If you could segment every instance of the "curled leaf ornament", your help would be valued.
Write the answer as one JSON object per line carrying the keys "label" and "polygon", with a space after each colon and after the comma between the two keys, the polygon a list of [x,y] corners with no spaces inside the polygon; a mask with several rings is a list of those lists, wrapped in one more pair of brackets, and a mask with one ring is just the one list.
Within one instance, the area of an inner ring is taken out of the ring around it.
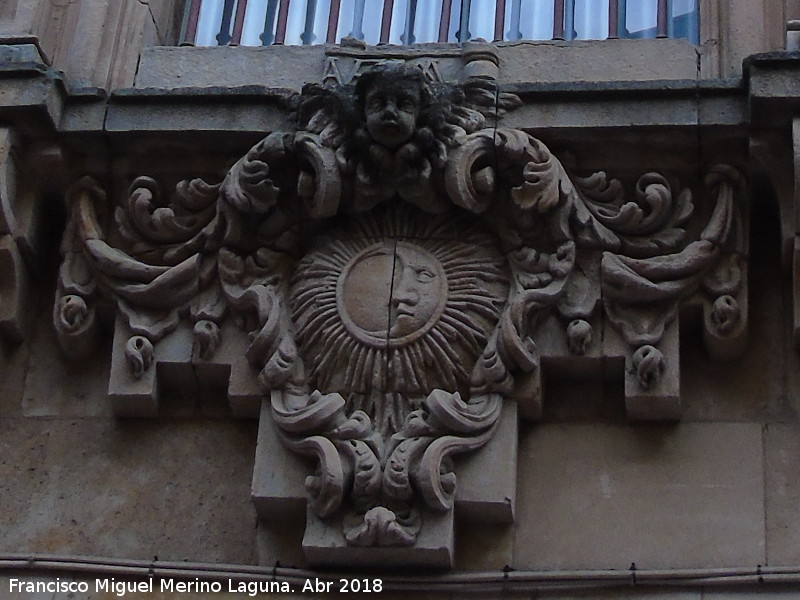
{"label": "curled leaf ornament", "polygon": [[132,336],[127,342],[125,350],[125,355],[135,379],[140,379],[143,375],[152,365],[154,358],[154,349],[152,343],[145,336]]}
{"label": "curled leaf ornament", "polygon": [[644,345],[637,349],[632,356],[633,367],[638,381],[641,387],[646,390],[651,389],[659,383],[665,370],[665,360],[662,352],[658,349],[651,345]]}

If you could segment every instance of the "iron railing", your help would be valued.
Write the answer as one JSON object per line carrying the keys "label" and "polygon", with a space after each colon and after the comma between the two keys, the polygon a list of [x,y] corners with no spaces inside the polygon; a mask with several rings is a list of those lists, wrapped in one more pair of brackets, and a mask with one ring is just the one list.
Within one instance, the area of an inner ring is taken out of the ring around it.
{"label": "iron railing", "polygon": [[698,44],[699,30],[698,0],[554,0],[187,0],[180,43],[190,45],[251,45],[337,43],[344,37],[352,37],[373,44],[410,44],[422,42],[462,42],[479,37],[496,41],[511,41],[525,39],[552,39],[556,40],[657,37],[684,37]]}

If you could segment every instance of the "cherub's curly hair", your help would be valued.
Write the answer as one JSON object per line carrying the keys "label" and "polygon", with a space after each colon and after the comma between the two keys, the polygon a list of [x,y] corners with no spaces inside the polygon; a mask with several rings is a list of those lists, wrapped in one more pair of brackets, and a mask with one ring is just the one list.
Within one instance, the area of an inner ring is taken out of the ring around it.
{"label": "cherub's curly hair", "polygon": [[398,89],[416,88],[420,90],[421,108],[414,133],[411,139],[396,151],[396,155],[412,167],[420,167],[427,159],[434,168],[441,168],[446,161],[448,148],[456,146],[465,133],[471,133],[484,125],[484,115],[470,106],[463,85],[430,82],[420,69],[402,64],[391,63],[376,66],[362,74],[355,83],[333,88],[310,84],[304,87],[298,109],[298,125],[302,129],[319,133],[327,145],[341,148],[344,161],[358,163],[369,173],[377,173],[379,169],[376,160],[375,144],[367,130],[364,115],[366,95],[375,86]]}

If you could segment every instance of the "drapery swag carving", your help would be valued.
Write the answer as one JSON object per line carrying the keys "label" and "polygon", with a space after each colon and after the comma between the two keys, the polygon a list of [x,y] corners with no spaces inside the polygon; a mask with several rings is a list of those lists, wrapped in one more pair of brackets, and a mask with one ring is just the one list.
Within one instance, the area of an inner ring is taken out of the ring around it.
{"label": "drapery swag carving", "polygon": [[713,205],[705,224],[695,225],[693,194],[670,177],[649,171],[630,190],[601,172],[585,177],[571,176],[544,144],[524,131],[498,125],[503,112],[517,107],[519,98],[499,91],[490,79],[472,78],[460,84],[430,83],[418,69],[389,65],[368,70],[354,84],[333,88],[309,84],[297,98],[297,131],[271,133],[234,164],[220,184],[187,179],[165,195],[153,178],[137,177],[123,202],[112,202],[94,180],[79,180],[68,193],[69,215],[54,313],[59,340],[70,358],[87,356],[97,335],[97,307],[110,301],[130,334],[124,348],[130,380],[140,379],[158,362],[159,343],[186,322],[193,332],[192,360],[211,360],[223,341],[226,321],[250,335],[242,352],[255,372],[283,445],[314,460],[318,469],[305,480],[311,509],[322,520],[335,518],[349,546],[413,547],[424,524],[424,511],[450,512],[457,487],[451,456],[480,448],[491,438],[505,398],[537,397],[538,386],[524,388],[542,369],[540,326],[556,319],[564,351],[575,358],[603,351],[606,326],[619,337],[632,397],[654,399],[652,412],[637,407],[636,418],[676,418],[675,406],[658,404],[672,356],[661,346],[682,301],[699,298],[704,307],[706,338],[714,355],[726,358],[741,350],[744,326],[743,252],[739,174],[727,166],[713,167],[703,181]]}

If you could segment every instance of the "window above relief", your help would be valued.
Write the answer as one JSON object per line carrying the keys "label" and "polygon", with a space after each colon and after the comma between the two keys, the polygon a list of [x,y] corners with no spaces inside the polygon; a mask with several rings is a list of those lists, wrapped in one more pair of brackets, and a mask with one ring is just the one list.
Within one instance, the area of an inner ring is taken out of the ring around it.
{"label": "window above relief", "polygon": [[384,44],[407,45],[432,42],[461,42],[479,38],[492,41],[602,39],[615,38],[684,38],[697,45],[699,37],[699,15],[698,0],[187,0],[181,38],[182,44],[202,46],[231,45],[257,46],[278,44],[303,45],[339,42],[342,38],[351,37],[371,45]]}

